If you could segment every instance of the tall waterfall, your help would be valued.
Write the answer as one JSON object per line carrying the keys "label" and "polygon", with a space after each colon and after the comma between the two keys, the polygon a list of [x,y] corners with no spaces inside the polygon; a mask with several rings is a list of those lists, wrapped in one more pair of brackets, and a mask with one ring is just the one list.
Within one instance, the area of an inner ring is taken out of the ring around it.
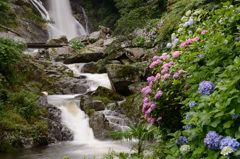
{"label": "tall waterfall", "polygon": [[82,25],[73,17],[71,8],[69,0],[50,0],[51,15],[52,19],[55,23],[53,25],[56,29],[51,30],[51,35],[52,37],[60,35],[66,35],[69,40],[80,35],[87,35],[87,33]]}
{"label": "tall waterfall", "polygon": [[85,26],[87,34],[89,34],[89,27],[88,29],[89,21],[87,15],[83,7],[82,6],[82,10],[85,22]]}

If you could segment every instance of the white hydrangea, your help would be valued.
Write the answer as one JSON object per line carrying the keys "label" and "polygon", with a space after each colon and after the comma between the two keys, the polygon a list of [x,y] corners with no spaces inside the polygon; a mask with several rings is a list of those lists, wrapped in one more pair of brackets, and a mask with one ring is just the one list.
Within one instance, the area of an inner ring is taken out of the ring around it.
{"label": "white hydrangea", "polygon": [[188,17],[191,15],[191,10],[188,10],[185,15]]}

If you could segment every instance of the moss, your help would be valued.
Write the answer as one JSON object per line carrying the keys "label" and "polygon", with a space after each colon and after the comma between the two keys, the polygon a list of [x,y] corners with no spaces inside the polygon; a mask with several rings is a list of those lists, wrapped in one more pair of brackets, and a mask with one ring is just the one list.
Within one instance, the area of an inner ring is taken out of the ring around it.
{"label": "moss", "polygon": [[101,101],[105,102],[105,104],[109,103],[113,103],[115,101],[119,101],[123,100],[123,97],[121,95],[114,91],[101,86],[98,87],[98,88],[92,95],[93,98],[99,100],[103,100]]}
{"label": "moss", "polygon": [[5,140],[0,140],[0,152],[11,152],[16,151],[16,150],[10,142]]}
{"label": "moss", "polygon": [[95,110],[93,109],[87,108],[85,112],[88,116],[90,116],[95,113]]}
{"label": "moss", "polygon": [[109,103],[113,103],[115,101],[113,100],[112,100],[107,97],[97,96],[93,96],[94,101],[95,100],[99,100],[102,101],[105,105]]}

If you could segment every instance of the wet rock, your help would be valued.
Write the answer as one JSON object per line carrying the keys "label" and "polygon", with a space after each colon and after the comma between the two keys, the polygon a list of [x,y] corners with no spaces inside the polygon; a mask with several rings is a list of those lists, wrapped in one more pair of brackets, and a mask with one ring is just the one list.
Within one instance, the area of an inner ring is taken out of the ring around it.
{"label": "wet rock", "polygon": [[82,35],[78,37],[76,37],[70,40],[71,41],[77,39],[83,42],[86,42],[88,38],[88,36],[86,35]]}
{"label": "wet rock", "polygon": [[82,67],[82,71],[85,73],[97,73],[98,71],[97,72],[98,68],[96,64],[97,63],[91,62],[86,64]]}
{"label": "wet rock", "polygon": [[93,100],[93,98],[91,96],[87,95],[83,95],[80,100],[80,106],[81,110],[86,111],[92,109],[94,109],[96,111],[100,111],[105,109],[105,107],[103,103],[102,102],[102,101],[97,100]]}
{"label": "wet rock", "polygon": [[107,64],[121,64],[121,62],[117,60],[112,60],[107,62],[109,63]]}
{"label": "wet rock", "polygon": [[148,84],[149,86],[148,82],[135,82],[137,83],[130,84],[128,87],[128,88],[130,91],[130,92],[134,94],[137,93],[141,92],[142,88],[146,87]]}
{"label": "wet rock", "polygon": [[68,44],[68,40],[66,36],[64,35],[60,35],[62,36],[58,36],[48,40],[46,44],[51,45],[67,45]]}
{"label": "wet rock", "polygon": [[111,38],[104,40],[104,41],[103,45],[105,46],[109,46],[115,39],[116,41],[116,38]]}
{"label": "wet rock", "polygon": [[41,95],[43,96],[40,96],[36,102],[36,105],[39,107],[47,106],[48,105],[47,96],[45,95]]}
{"label": "wet rock", "polygon": [[48,109],[48,128],[49,126],[48,133],[48,142],[50,143],[54,143],[58,141],[62,141],[73,140],[73,136],[70,130],[65,126],[61,123],[61,110],[54,106],[49,106]]}
{"label": "wet rock", "polygon": [[91,43],[92,43],[100,39],[106,39],[110,37],[112,33],[112,30],[109,28],[107,28],[103,26],[99,26],[99,31],[96,31],[90,34],[88,38],[90,42]]}
{"label": "wet rock", "polygon": [[126,48],[125,51],[126,51],[125,54],[130,60],[134,62],[138,62],[142,61],[144,56],[145,56],[146,52],[143,48]]}
{"label": "wet rock", "polygon": [[92,96],[96,96],[105,97],[111,100],[116,101],[120,101],[124,100],[124,97],[119,94],[116,92],[107,88],[100,86],[93,92],[95,93],[92,93]]}
{"label": "wet rock", "polygon": [[74,49],[72,47],[68,46],[63,46],[65,47],[57,48],[51,48],[47,49],[46,54],[46,58],[49,59],[54,59],[56,61],[62,61],[68,57],[74,54]]}
{"label": "wet rock", "polygon": [[84,48],[82,49],[84,53],[80,53],[76,55],[70,57],[64,60],[64,64],[81,63],[93,62],[91,61],[95,62],[105,57],[104,52],[104,48],[99,47],[96,47],[92,48]]}
{"label": "wet rock", "polygon": [[105,117],[105,115],[99,112],[95,112],[94,114],[90,116],[89,121],[90,127],[92,128],[94,135],[95,138],[101,140],[108,139],[110,138],[107,133],[107,131],[112,131],[111,127],[109,126],[109,122]]}
{"label": "wet rock", "polygon": [[34,142],[33,138],[29,137],[31,138],[23,138],[22,141],[22,145],[24,146],[21,146],[25,149],[28,149],[33,147]]}
{"label": "wet rock", "polygon": [[129,65],[124,65],[112,64],[108,64],[110,65],[106,65],[107,72],[110,80],[115,88],[115,90],[119,93],[124,95],[128,95],[131,93],[128,88],[129,85],[136,82],[140,82],[141,81],[141,77],[143,73],[142,74],[142,70],[135,66]]}
{"label": "wet rock", "polygon": [[73,85],[73,90],[72,88],[73,91],[72,92],[76,94],[82,94],[86,93],[88,88],[84,85],[80,84],[77,84]]}

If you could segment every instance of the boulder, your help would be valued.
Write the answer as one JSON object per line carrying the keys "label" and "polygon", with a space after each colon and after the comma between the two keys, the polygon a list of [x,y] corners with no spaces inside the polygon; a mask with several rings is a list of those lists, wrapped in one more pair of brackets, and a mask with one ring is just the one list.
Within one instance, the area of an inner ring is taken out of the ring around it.
{"label": "boulder", "polygon": [[131,83],[128,87],[128,89],[129,89],[131,93],[135,94],[141,92],[142,88],[146,87],[148,84],[149,86],[148,82],[137,82],[132,84]]}
{"label": "boulder", "polygon": [[146,52],[143,48],[126,48],[125,50],[125,54],[130,60],[134,62],[139,62],[143,60],[141,59],[145,56]]}
{"label": "boulder", "polygon": [[96,64],[97,63],[91,62],[86,64],[82,67],[82,71],[85,73],[97,73],[98,68]]}
{"label": "boulder", "polygon": [[92,43],[100,39],[106,39],[110,37],[112,33],[112,30],[109,28],[107,28],[103,26],[99,26],[99,31],[96,31],[90,34],[88,37],[89,42]]}
{"label": "boulder", "polygon": [[39,107],[43,107],[48,105],[47,96],[45,95],[40,96],[37,100],[36,103],[36,105]]}
{"label": "boulder", "polygon": [[116,101],[120,101],[124,100],[124,97],[119,94],[116,92],[107,88],[100,86],[92,93],[93,98],[95,96],[106,97],[110,100]]}
{"label": "boulder", "polygon": [[66,36],[64,35],[60,35],[62,36],[58,36],[48,40],[46,44],[51,45],[67,45],[68,44],[68,40]]}
{"label": "boulder", "polygon": [[76,55],[71,56],[64,60],[64,64],[81,63],[93,62],[91,61],[95,62],[105,57],[104,52],[105,49],[101,47],[86,47],[81,50],[81,53],[79,53]]}
{"label": "boulder", "polygon": [[62,141],[73,140],[73,136],[70,130],[61,123],[61,110],[54,106],[49,105],[48,110],[48,128],[49,126],[48,133],[48,142],[50,143],[54,143],[58,141]]}
{"label": "boulder", "polygon": [[104,41],[103,45],[105,46],[109,46],[115,39],[116,41],[116,38],[111,38],[104,40]]}
{"label": "boulder", "polygon": [[108,61],[107,64],[121,64],[121,62],[117,60],[110,60],[112,61]]}
{"label": "boulder", "polygon": [[62,61],[68,57],[69,56],[73,54],[74,54],[74,49],[72,47],[68,46],[63,46],[65,47],[57,48],[51,48],[47,49],[46,53],[46,57],[49,59],[54,59],[56,61]]}
{"label": "boulder", "polygon": [[85,111],[85,112],[91,109],[95,110],[96,111],[100,111],[105,109],[105,107],[103,103],[101,102],[103,101],[97,100],[93,100],[93,98],[91,96],[87,95],[83,95],[80,99],[80,106],[81,110]]}
{"label": "boulder", "polygon": [[86,42],[88,38],[88,36],[86,35],[82,35],[78,37],[76,37],[70,40],[71,41],[77,39],[83,42]]}
{"label": "boulder", "polygon": [[95,138],[101,140],[109,139],[110,137],[108,135],[107,131],[112,131],[112,129],[110,127],[109,122],[106,118],[105,115],[99,112],[95,112],[94,114],[90,116],[89,121],[90,127],[92,128],[94,135]]}
{"label": "boulder", "polygon": [[128,95],[131,93],[128,88],[129,85],[136,82],[140,82],[141,81],[141,77],[143,73],[142,70],[135,66],[131,65],[127,65],[111,64],[107,64],[106,67],[107,73],[112,84],[117,92],[124,95]]}

